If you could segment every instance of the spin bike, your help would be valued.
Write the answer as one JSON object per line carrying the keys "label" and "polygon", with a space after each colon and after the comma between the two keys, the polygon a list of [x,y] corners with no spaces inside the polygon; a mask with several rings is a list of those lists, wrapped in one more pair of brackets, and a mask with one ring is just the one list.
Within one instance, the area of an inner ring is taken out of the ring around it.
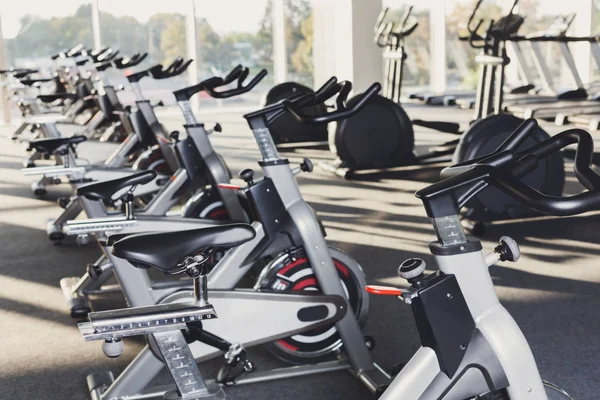
{"label": "spin bike", "polygon": [[[404,366],[380,399],[387,400],[461,400],[465,399],[494,400],[539,400],[572,399],[566,392],[555,385],[542,380],[528,342],[516,323],[499,301],[488,269],[500,261],[518,261],[520,254],[518,244],[509,237],[501,237],[499,245],[491,252],[484,255],[479,239],[464,235],[459,218],[459,211],[469,200],[487,187],[492,186],[541,213],[556,216],[574,215],[600,209],[600,176],[592,169],[593,139],[589,133],[579,129],[568,130],[538,143],[522,147],[537,128],[536,120],[528,119],[494,151],[487,156],[446,168],[442,174],[443,180],[417,192],[434,227],[438,239],[428,245],[439,267],[437,272],[424,276],[425,262],[417,258],[408,259],[399,266],[398,274],[411,285],[407,290],[381,286],[366,286],[369,293],[396,296],[412,308],[422,345],[410,361]],[[575,174],[588,191],[569,197],[560,197],[543,194],[521,179],[542,160],[576,143]]]}
{"label": "spin bike", "polygon": [[[153,170],[147,170],[114,180],[91,183],[77,187],[76,205],[84,210],[90,219],[67,220],[60,231],[65,235],[77,236],[78,243],[88,243],[95,235],[104,254],[95,262],[87,266],[85,274],[81,277],[68,277],[61,279],[60,284],[67,301],[72,316],[77,319],[91,310],[89,296],[102,294],[105,290],[104,284],[123,263],[110,254],[110,247],[105,238],[106,234],[127,234],[152,231],[175,231],[217,225],[223,221],[247,222],[249,212],[245,206],[246,200],[232,190],[220,187],[229,183],[230,173],[224,161],[211,145],[209,133],[202,124],[197,123],[189,103],[189,98],[196,93],[205,92],[215,98],[226,98],[248,92],[254,88],[267,73],[264,69],[248,83],[244,84],[248,70],[240,66],[234,69],[225,79],[214,77],[193,86],[176,91],[175,95],[186,119],[186,139],[176,140],[164,149],[165,153],[171,151],[180,165],[172,177],[143,209],[135,209],[133,187],[152,181],[156,174]],[[129,280],[122,273],[118,279],[128,299],[132,298],[140,286],[140,281]],[[167,214],[186,192],[198,192],[185,203],[181,216]],[[111,213],[105,208],[106,203],[119,203],[125,206],[123,212]],[[147,278],[148,285],[157,291],[156,300],[163,296],[160,284],[155,285]],[[237,87],[220,91],[215,90],[230,83],[237,78]],[[161,124],[152,124],[154,130]]]}
{"label": "spin bike", "polygon": [[[228,318],[204,321],[204,328],[217,336],[225,338],[239,349],[264,343],[280,358],[301,365],[273,370],[261,370],[247,374],[242,370],[219,382],[223,384],[241,384],[341,370],[350,370],[375,393],[389,383],[389,375],[374,363],[368,349],[374,342],[365,339],[360,328],[368,313],[368,297],[362,295],[365,282],[362,270],[356,261],[343,253],[328,246],[313,210],[301,197],[294,175],[313,168],[307,159],[300,167],[292,169],[287,160],[280,157],[269,133],[268,124],[287,111],[307,123],[323,123],[348,117],[359,111],[380,88],[377,83],[351,108],[344,107],[342,98],[336,111],[320,115],[303,115],[302,107],[318,104],[339,93],[347,95],[346,86],[333,79],[314,94],[300,96],[245,115],[261,151],[264,177],[256,180],[251,170],[242,171],[248,186],[240,190],[247,196],[252,212],[254,238],[229,250],[207,275],[207,285],[211,290],[211,299],[217,309],[229,310]],[[109,236],[108,241],[113,241],[113,256],[124,258],[138,267],[159,266],[168,273],[187,255],[200,250],[200,261],[210,256],[204,236],[209,232],[228,228],[214,226],[208,229],[134,235],[124,238],[120,235]],[[94,374],[88,378],[89,388],[94,398],[115,399],[140,395],[161,395],[165,391],[148,387],[164,365],[155,355],[155,346],[149,344],[116,380],[109,372]],[[144,269],[115,264],[115,272],[120,282],[129,282],[136,291],[123,287],[129,304],[134,307],[174,303],[193,299],[193,292],[189,286],[181,286],[170,293],[149,290],[147,274]],[[233,289],[262,254],[278,254],[263,270],[253,290]],[[224,352],[197,341],[190,344],[194,359],[200,362],[217,357]],[[315,297],[315,289],[320,290],[330,301]],[[231,351],[224,354],[226,363]],[[350,306],[353,312],[344,312]],[[322,303],[316,307],[315,300]]]}

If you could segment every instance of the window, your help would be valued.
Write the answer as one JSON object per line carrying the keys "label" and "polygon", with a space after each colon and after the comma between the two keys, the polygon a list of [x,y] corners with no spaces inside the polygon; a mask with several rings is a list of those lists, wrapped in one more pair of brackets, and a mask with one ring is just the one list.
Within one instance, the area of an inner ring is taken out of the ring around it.
{"label": "window", "polygon": [[91,17],[92,9],[89,1],[75,0],[67,0],[61,1],[61,7],[56,7],[56,3],[40,0],[31,0],[23,2],[12,2],[10,6],[2,8],[2,28],[5,41],[7,62],[8,66],[51,68],[52,62],[49,57],[61,51],[74,47],[80,43],[90,47],[93,41]]}

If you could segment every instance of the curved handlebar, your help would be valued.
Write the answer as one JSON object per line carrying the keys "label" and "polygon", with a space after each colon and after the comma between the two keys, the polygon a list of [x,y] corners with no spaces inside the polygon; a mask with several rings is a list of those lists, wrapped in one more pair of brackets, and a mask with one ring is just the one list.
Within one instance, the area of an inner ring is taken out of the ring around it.
{"label": "curved handlebar", "polygon": [[132,56],[128,58],[120,58],[113,60],[113,62],[116,68],[120,69],[124,69],[132,67],[138,65],[144,60],[148,57],[148,53],[142,53],[144,54],[137,53]]}
{"label": "curved handlebar", "polygon": [[[335,111],[326,113],[319,115],[309,115],[304,113],[298,104],[287,100],[283,102],[285,109],[296,119],[301,122],[308,124],[320,124],[348,118],[356,114],[366,105],[370,98],[377,94],[381,90],[381,85],[378,83],[374,83],[362,94],[350,108],[346,107],[344,99],[342,101],[338,101],[338,107]],[[349,91],[347,88],[348,86],[342,83],[337,85],[337,91],[338,93],[347,95]]]}
{"label": "curved handlebar", "polygon": [[151,76],[155,79],[164,79],[179,75],[186,71],[189,66],[194,60],[191,59],[183,63],[183,59],[178,58],[177,60],[170,65],[167,69],[163,70],[161,64],[151,68],[149,71],[150,76]]}
{"label": "curved handlebar", "polygon": [[[537,123],[531,119],[526,121],[491,155],[466,163],[448,168],[441,175],[448,178],[417,192],[417,197],[422,198],[430,216],[436,217],[435,201],[449,195],[456,200],[457,212],[471,198],[489,185],[496,187],[518,201],[542,213],[558,216],[573,215],[600,209],[600,175],[592,167],[594,142],[591,135],[582,129],[569,129],[519,152],[514,150],[537,127]],[[574,164],[575,176],[589,190],[576,195],[564,197],[549,196],[540,192],[518,179],[536,168],[540,160],[560,151],[564,148],[577,142],[577,148]],[[456,190],[463,190],[458,196]]]}
{"label": "curved handlebar", "polygon": [[109,49],[109,50],[101,54],[96,58],[98,63],[99,62],[104,62],[111,61],[115,60],[117,56],[120,52],[119,50],[115,50]]}
{"label": "curved handlebar", "polygon": [[[245,86],[242,84],[247,77],[249,72],[248,68],[244,68],[240,65],[237,65],[232,71],[227,74],[225,78],[217,77],[211,77],[195,85],[178,90],[173,92],[177,101],[185,101],[198,92],[205,91],[212,97],[219,98],[228,98],[239,94],[248,92],[258,84],[266,75],[267,71],[263,70],[258,74]],[[215,89],[222,86],[226,86],[237,79],[238,81],[237,88],[220,92],[216,92]]]}
{"label": "curved handlebar", "polygon": [[230,71],[228,75],[224,78],[223,79],[224,84],[229,84],[238,79],[240,75],[243,71],[244,69],[242,65],[238,64],[235,68]]}
{"label": "curved handlebar", "polygon": [[406,37],[413,33],[418,26],[418,21],[416,21],[407,27],[408,21],[412,12],[413,6],[409,6],[402,18],[400,25],[399,23],[400,29],[397,30],[395,23],[391,22],[385,23],[383,22],[388,12],[389,8],[383,9],[379,15],[374,26],[374,41],[378,46],[383,48],[392,45],[399,45],[404,39]]}
{"label": "curved handlebar", "polygon": [[213,87],[206,87],[206,91],[211,97],[220,99],[233,97],[250,91],[267,75],[267,70],[263,69],[246,85],[243,84],[249,73],[249,68],[244,68],[239,74],[237,81],[237,86],[236,88],[219,92],[215,91]]}

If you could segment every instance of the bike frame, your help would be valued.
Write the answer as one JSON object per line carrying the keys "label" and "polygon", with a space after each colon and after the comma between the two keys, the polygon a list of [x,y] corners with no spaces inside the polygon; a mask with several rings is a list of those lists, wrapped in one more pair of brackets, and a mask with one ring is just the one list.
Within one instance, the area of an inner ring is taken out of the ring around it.
{"label": "bike frame", "polygon": [[[302,245],[311,264],[324,295],[334,295],[345,299],[346,295],[333,262],[320,226],[312,210],[302,197],[295,178],[300,169],[292,170],[287,160],[280,157],[273,142],[265,139],[271,135],[266,127],[258,128],[250,124],[263,156],[261,163],[265,180],[271,180],[276,193],[272,194],[280,199],[291,222],[290,230],[297,234],[290,235],[295,243],[276,242],[283,237],[287,242],[289,235],[278,235],[277,239],[270,238],[263,222],[257,221],[251,223],[256,232],[256,237],[250,241],[228,251],[208,275],[208,289],[232,290],[262,254],[271,254],[275,247],[288,248],[292,245]],[[252,382],[304,375],[343,369],[350,370],[373,392],[389,382],[390,377],[372,360],[356,317],[351,313],[346,313],[344,317],[336,323],[336,328],[342,339],[347,359],[329,363],[307,365],[293,372],[267,372]],[[159,296],[164,295],[162,301],[174,300],[183,295],[172,286],[161,292],[149,290],[152,286],[146,271],[132,267],[122,260],[118,261],[105,249],[107,257],[114,262],[115,273],[121,285],[126,281],[133,286],[122,288],[130,305],[135,306],[155,304]],[[150,383],[162,368],[162,363],[151,355],[150,349],[146,347],[105,393],[101,399],[114,399],[123,396],[134,396]],[[226,296],[216,307],[222,310],[234,310],[244,307],[241,301],[248,301],[235,296]],[[196,358],[205,359],[219,355],[213,350],[207,353],[206,346],[193,343],[191,347]],[[256,339],[250,344],[265,343],[276,338],[254,333]],[[224,319],[212,321],[211,331],[222,332],[218,325]],[[247,298],[260,297],[260,292],[249,292]],[[244,332],[241,328],[239,342],[246,343]]]}
{"label": "bike frame", "polygon": [[[443,362],[438,353],[430,347],[421,347],[390,385],[381,398],[385,400],[427,400],[431,399],[462,400],[505,387],[511,400],[547,400],[546,392],[530,347],[522,332],[512,317],[499,301],[489,271],[489,265],[481,249],[460,254],[442,255],[434,254],[441,274],[454,275],[475,324],[475,329],[469,343],[465,344],[464,356],[458,368],[451,374],[441,371]],[[462,239],[452,245],[467,244],[458,216],[455,216],[453,226],[455,235]],[[442,243],[448,243],[446,234],[438,221],[433,221]]]}

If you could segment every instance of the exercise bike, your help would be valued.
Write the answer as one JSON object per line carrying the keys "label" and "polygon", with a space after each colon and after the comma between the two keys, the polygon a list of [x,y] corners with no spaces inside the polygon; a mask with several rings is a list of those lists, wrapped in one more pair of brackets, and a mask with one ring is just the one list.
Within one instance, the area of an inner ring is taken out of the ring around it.
{"label": "exercise bike", "polygon": [[[456,400],[523,400],[572,399],[566,392],[555,385],[542,380],[528,342],[514,320],[498,300],[488,268],[500,261],[518,261],[520,254],[518,244],[509,237],[502,237],[499,244],[492,252],[484,254],[479,240],[465,235],[461,227],[459,213],[472,197],[491,186],[544,214],[556,216],[574,215],[600,209],[600,176],[591,167],[593,152],[593,140],[590,134],[580,129],[570,129],[539,143],[523,146],[537,128],[536,120],[528,119],[494,151],[487,156],[446,168],[442,173],[443,180],[417,192],[434,227],[438,239],[428,245],[439,267],[437,272],[425,276],[425,262],[417,258],[408,259],[399,266],[398,274],[409,282],[409,289],[379,286],[367,286],[368,293],[396,296],[412,307],[422,346],[400,372],[380,399],[425,400],[433,399]],[[557,197],[541,193],[521,179],[543,159],[577,143],[577,154],[575,158],[575,176],[589,190],[571,197]]]}
{"label": "exercise bike", "polygon": [[[307,159],[297,168],[292,169],[287,160],[280,157],[269,133],[268,124],[287,111],[305,122],[327,122],[352,116],[380,89],[376,83],[353,108],[343,107],[343,96],[337,110],[326,114],[309,116],[303,113],[302,107],[320,103],[339,93],[347,95],[347,86],[332,79],[313,95],[303,95],[249,114],[245,116],[258,144],[262,157],[260,164],[264,172],[263,179],[255,179],[252,170],[244,170],[242,176],[248,185],[242,191],[248,199],[252,213],[252,226],[256,235],[253,239],[229,250],[207,275],[212,301],[218,309],[231,311],[230,318],[206,322],[204,327],[212,333],[242,347],[264,344],[280,358],[298,365],[293,367],[259,371],[232,377],[229,384],[241,384],[341,370],[350,370],[375,393],[389,383],[389,375],[374,363],[368,350],[374,343],[372,339],[363,337],[360,327],[364,322],[368,311],[368,296],[361,296],[365,277],[358,263],[347,255],[328,246],[313,210],[301,197],[294,175],[312,171],[312,164]],[[113,257],[123,257],[138,266],[172,265],[186,255],[202,247],[203,230],[190,230],[182,232],[170,232],[124,237],[117,235],[109,236],[107,245],[113,245]],[[89,387],[95,398],[112,399],[135,396],[142,392],[160,395],[164,391],[152,390],[149,386],[164,364],[154,356],[151,346],[145,348],[117,380],[108,372],[91,375],[88,379]],[[130,306],[147,306],[190,300],[194,294],[187,285],[153,288],[145,270],[117,263],[113,264],[120,283],[128,283],[123,289]],[[344,299],[344,308],[353,307],[334,325],[312,330],[307,326],[331,315],[322,313],[306,318],[296,312],[288,313],[281,306],[296,297],[300,303],[314,299],[315,288],[325,295]],[[262,272],[252,291],[233,289],[253,266],[261,254],[276,254]],[[197,341],[190,345],[197,362],[217,357],[223,352]],[[269,294],[277,294],[269,304],[258,305],[255,301]],[[202,259],[209,257],[210,253],[202,253]],[[217,231],[227,227],[212,226]]]}

